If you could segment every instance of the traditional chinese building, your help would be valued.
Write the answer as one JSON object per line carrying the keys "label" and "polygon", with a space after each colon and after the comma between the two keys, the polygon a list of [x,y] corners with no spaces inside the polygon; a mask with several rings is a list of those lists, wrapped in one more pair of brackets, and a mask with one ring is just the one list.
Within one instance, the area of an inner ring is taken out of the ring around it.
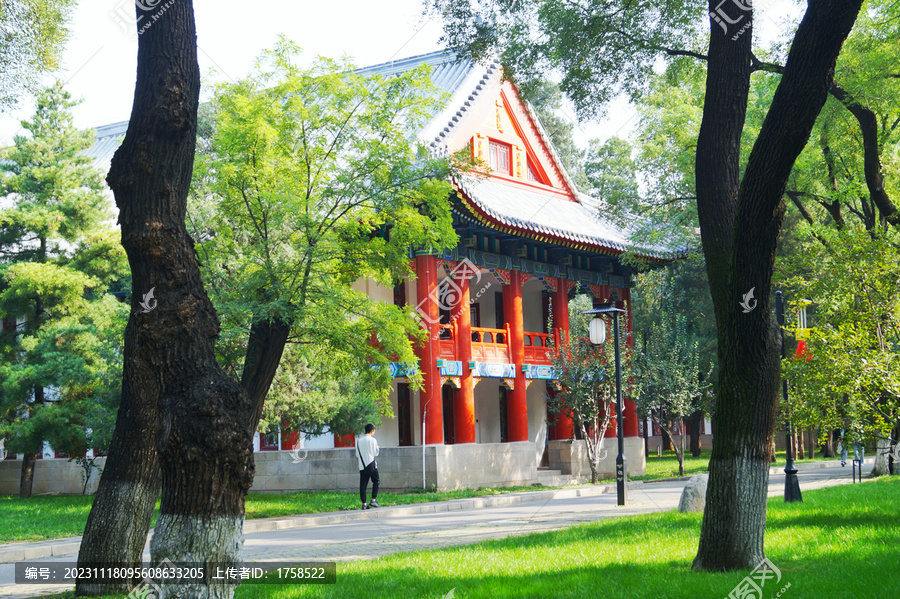
{"label": "traditional chinese building", "polygon": [[[569,443],[574,433],[571,421],[563,417],[551,425],[546,402],[555,389],[548,346],[569,329],[568,302],[576,294],[587,294],[597,302],[614,301],[627,311],[622,324],[631,332],[631,269],[618,260],[630,245],[623,232],[604,220],[599,202],[577,191],[531,108],[521,100],[514,84],[502,80],[499,64],[483,66],[442,51],[360,69],[359,74],[390,76],[427,63],[433,67],[432,82],[450,98],[419,135],[435,155],[447,154],[467,147],[492,168],[488,177],[453,181],[453,222],[460,239],[457,247],[445,252],[411,247],[410,262],[414,275],[390,288],[362,279],[356,285],[374,299],[415,307],[429,335],[417,352],[425,387],[415,391],[406,376],[415,365],[393,364],[394,380],[390,398],[395,418],[383,421],[376,435],[383,449],[378,461],[384,488],[488,486],[564,482],[568,476],[590,476],[582,442]],[[268,433],[256,436],[257,472],[254,490],[353,489],[358,483],[353,436],[331,435],[300,440],[292,433]],[[644,448],[634,404],[625,399],[624,426],[629,472],[644,473]],[[127,122],[98,128],[98,141],[89,152],[104,169],[124,136]],[[610,443],[600,471],[614,473],[614,443]],[[613,420],[606,436],[617,435]]]}
{"label": "traditional chinese building", "polygon": [[[627,311],[623,325],[631,332],[631,269],[618,260],[630,244],[622,232],[603,219],[597,200],[577,192],[532,109],[520,97],[514,84],[502,80],[499,64],[483,66],[440,52],[360,69],[360,74],[390,76],[426,63],[433,67],[432,81],[451,98],[419,135],[437,155],[468,148],[492,167],[488,177],[453,181],[453,217],[460,244],[446,253],[412,247],[410,263],[415,275],[390,289],[367,280],[357,283],[371,297],[400,305],[414,305],[427,331],[427,340],[416,350],[425,387],[414,391],[404,376],[407,366],[395,364],[391,400],[395,417],[382,423],[377,435],[383,447],[446,446],[441,454],[454,468],[489,469],[504,461],[521,460],[536,474],[541,463],[568,475],[587,472],[572,465],[571,444],[554,443],[572,438],[572,422],[564,418],[550,425],[546,400],[555,390],[548,346],[569,330],[568,301],[576,294],[588,294],[597,302],[614,301]],[[644,471],[644,458],[634,403],[625,399],[624,423],[631,472]],[[510,474],[506,482],[523,482],[526,478],[512,463],[500,466]],[[334,447],[353,447],[353,437],[334,436]],[[308,447],[331,445],[331,439],[308,443]],[[464,484],[478,477],[448,477]],[[616,435],[614,421],[607,436]],[[491,475],[478,483],[494,481]]]}

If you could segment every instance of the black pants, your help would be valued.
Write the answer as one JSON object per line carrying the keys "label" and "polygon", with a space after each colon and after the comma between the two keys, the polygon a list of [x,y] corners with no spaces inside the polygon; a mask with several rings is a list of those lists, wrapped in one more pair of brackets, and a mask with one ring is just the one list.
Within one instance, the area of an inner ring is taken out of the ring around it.
{"label": "black pants", "polygon": [[363,504],[367,503],[366,498],[367,487],[370,479],[373,484],[372,492],[371,496],[372,500],[376,499],[378,493],[380,481],[379,473],[375,462],[374,461],[360,471],[360,493],[361,501]]}

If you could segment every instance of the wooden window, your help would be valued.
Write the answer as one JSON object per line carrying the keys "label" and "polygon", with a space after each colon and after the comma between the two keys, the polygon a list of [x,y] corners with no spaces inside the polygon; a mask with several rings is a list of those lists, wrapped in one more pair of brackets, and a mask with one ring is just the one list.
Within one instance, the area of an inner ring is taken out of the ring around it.
{"label": "wooden window", "polygon": [[410,392],[410,385],[407,383],[398,383],[397,388],[397,401],[398,407],[397,412],[398,430],[399,446],[412,446],[412,414]]}
{"label": "wooden window", "polygon": [[444,433],[444,444],[455,444],[454,402],[455,396],[455,388],[450,385],[442,385],[442,392],[443,425]]}
{"label": "wooden window", "polygon": [[402,308],[407,306],[406,291],[406,285],[405,281],[401,281],[396,283],[393,290],[393,301],[395,306]]}
{"label": "wooden window", "polygon": [[503,329],[505,324],[505,318],[503,306],[503,296],[502,292],[495,292],[495,328]]}
{"label": "wooden window", "polygon": [[489,160],[490,166],[493,171],[502,173],[507,175],[511,173],[511,150],[510,145],[498,142],[490,141]]}

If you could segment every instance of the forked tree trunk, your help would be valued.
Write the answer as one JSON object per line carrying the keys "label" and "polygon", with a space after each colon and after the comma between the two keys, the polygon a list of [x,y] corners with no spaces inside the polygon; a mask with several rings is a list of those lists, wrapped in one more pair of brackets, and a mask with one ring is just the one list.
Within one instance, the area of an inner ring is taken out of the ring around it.
{"label": "forked tree trunk", "polygon": [[[810,3],[796,33],[783,74],[739,184],[740,140],[745,118],[752,61],[750,30],[732,41],[733,32],[724,32],[712,19],[704,111],[696,149],[696,183],[701,233],[718,329],[719,378],[716,396],[716,436],[710,463],[710,474],[698,552],[693,569],[717,571],[756,567],[764,557],[764,535],[770,444],[775,428],[780,366],[779,335],[770,317],[769,300],[776,245],[784,214],[783,196],[787,178],[826,99],[838,53],[855,20],[861,1],[817,0]],[[746,313],[739,305],[752,289],[757,303]],[[718,3],[714,0],[709,3],[710,14],[715,13]],[[753,13],[747,12],[743,20],[749,25]]]}
{"label": "forked tree trunk", "polygon": [[[124,142],[114,156],[108,180],[120,211],[122,242],[129,259],[135,293],[132,303],[135,310],[126,333],[126,347],[139,348],[140,360],[125,361],[125,380],[152,388],[156,397],[156,439],[161,477],[161,506],[151,547],[152,561],[202,562],[226,565],[241,559],[244,498],[253,478],[252,438],[256,407],[241,386],[224,372],[215,360],[214,342],[219,330],[216,314],[202,284],[193,245],[185,226],[186,205],[194,155],[200,82],[192,2],[180,0],[143,15],[152,26],[139,36],[135,101]],[[163,585],[163,594],[193,597],[231,597],[233,588],[210,583],[185,589],[177,585]],[[158,304],[149,311],[140,307],[140,299],[152,289]]]}

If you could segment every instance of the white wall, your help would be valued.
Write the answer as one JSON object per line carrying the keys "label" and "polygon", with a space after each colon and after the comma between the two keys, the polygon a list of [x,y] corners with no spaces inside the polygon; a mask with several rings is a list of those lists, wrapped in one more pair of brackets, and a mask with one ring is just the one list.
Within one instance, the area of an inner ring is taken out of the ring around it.
{"label": "white wall", "polygon": [[543,288],[542,284],[539,280],[532,278],[525,283],[522,288],[523,318],[524,331],[541,333],[543,331],[542,298],[541,292]]}
{"label": "white wall", "polygon": [[474,395],[476,426],[476,443],[500,443],[499,396],[500,379],[491,378],[482,378],[474,388]]}
{"label": "white wall", "polygon": [[536,459],[540,460],[543,454],[547,440],[546,383],[542,380],[535,380],[528,388],[526,393],[529,437],[529,440],[535,443]]}

